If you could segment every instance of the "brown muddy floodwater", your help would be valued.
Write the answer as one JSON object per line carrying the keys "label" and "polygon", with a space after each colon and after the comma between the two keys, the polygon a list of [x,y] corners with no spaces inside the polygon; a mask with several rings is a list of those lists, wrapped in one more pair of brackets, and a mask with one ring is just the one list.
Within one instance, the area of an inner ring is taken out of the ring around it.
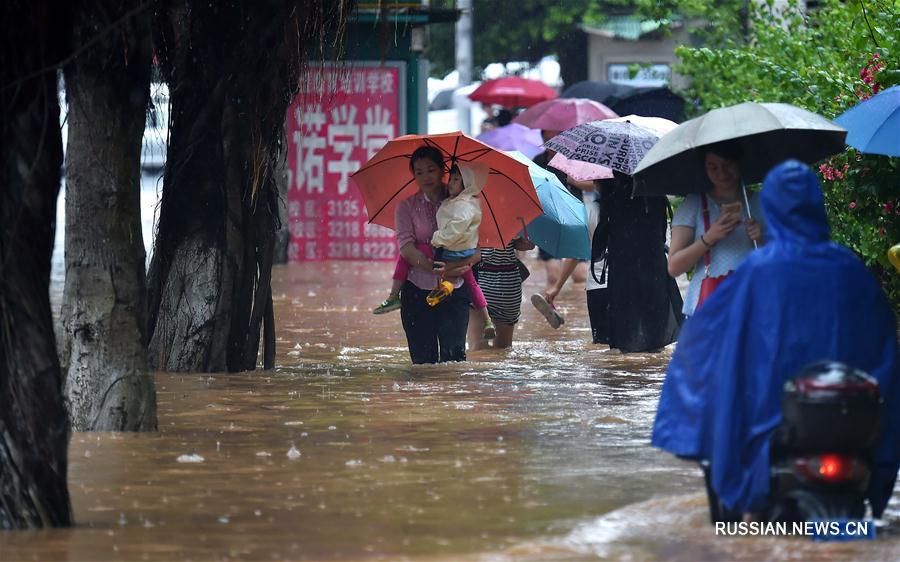
{"label": "brown muddy floodwater", "polygon": [[[875,542],[815,543],[803,538],[718,538],[707,520],[701,477],[695,467],[649,447],[649,433],[669,353],[625,356],[591,344],[582,287],[568,288],[559,299],[568,322],[553,331],[527,301],[513,351],[472,353],[466,363],[412,368],[397,313],[374,317],[368,310],[384,298],[391,265],[378,263],[297,264],[276,268],[274,286],[278,340],[278,367],[273,371],[236,374],[158,374],[159,434],[76,433],[71,440],[69,482],[77,525],[74,529],[0,534],[0,560],[526,560],[897,560],[900,549],[900,503],[894,499],[886,525]],[[544,280],[540,266],[532,264],[535,273],[526,285],[526,299]]]}

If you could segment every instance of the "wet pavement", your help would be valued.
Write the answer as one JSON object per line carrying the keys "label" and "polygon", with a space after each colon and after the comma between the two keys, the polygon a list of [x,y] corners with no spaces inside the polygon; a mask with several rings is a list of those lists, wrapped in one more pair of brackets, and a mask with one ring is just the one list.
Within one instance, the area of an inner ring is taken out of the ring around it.
{"label": "wet pavement", "polygon": [[540,265],[533,263],[513,350],[471,352],[468,362],[430,366],[410,366],[398,312],[374,317],[368,311],[385,297],[392,267],[386,263],[339,262],[275,267],[273,284],[278,332],[276,370],[236,374],[158,374],[159,434],[75,433],[71,440],[69,480],[77,527],[72,529],[0,534],[0,560],[594,560],[896,560],[900,547],[900,500],[891,503],[889,524],[874,542],[816,543],[804,538],[718,538],[708,523],[699,470],[649,447],[649,434],[670,348],[659,354],[623,355],[591,343],[582,287],[566,287],[558,300],[567,323],[553,331],[526,299],[545,279]]}

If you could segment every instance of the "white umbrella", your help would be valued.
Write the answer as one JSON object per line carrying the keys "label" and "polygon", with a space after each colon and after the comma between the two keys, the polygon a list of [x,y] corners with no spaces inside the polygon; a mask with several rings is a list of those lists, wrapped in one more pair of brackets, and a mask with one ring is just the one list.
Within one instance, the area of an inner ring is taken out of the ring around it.
{"label": "white umbrella", "polygon": [[646,154],[634,171],[636,195],[685,194],[704,191],[710,184],[700,155],[705,147],[724,141],[737,141],[742,151],[740,166],[743,181],[748,184],[761,181],[772,167],[785,160],[792,158],[811,163],[842,151],[847,130],[816,114],[789,104],[748,102],[732,106],[713,110],[702,116],[683,123],[665,135]]}

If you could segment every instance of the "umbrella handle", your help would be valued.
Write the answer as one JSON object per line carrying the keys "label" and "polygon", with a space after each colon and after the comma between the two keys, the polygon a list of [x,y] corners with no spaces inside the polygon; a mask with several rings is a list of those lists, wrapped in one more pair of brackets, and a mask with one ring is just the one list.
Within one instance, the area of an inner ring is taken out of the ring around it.
{"label": "umbrella handle", "polygon": [[522,225],[522,230],[524,237],[525,241],[530,242],[531,242],[528,236],[526,225],[526,224],[523,217],[519,216],[517,218],[520,222]]}
{"label": "umbrella handle", "polygon": [[[748,217],[749,219],[753,220],[749,203],[749,199],[747,193],[746,187],[742,179],[741,183],[741,187],[742,193],[747,211]],[[754,247],[754,249],[758,249],[758,244],[756,240],[752,240]]]}

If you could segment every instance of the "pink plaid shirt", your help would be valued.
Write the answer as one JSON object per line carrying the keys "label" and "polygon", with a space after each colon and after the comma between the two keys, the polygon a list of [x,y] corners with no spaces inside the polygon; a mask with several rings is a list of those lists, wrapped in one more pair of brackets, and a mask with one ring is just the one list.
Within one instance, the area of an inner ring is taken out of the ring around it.
{"label": "pink plaid shirt", "polygon": [[[430,245],[432,237],[437,230],[436,214],[441,202],[433,202],[428,199],[423,192],[419,191],[414,195],[400,202],[396,208],[395,214],[396,236],[399,249],[410,243]],[[435,274],[427,272],[411,267],[407,279],[420,289],[431,290],[436,286],[438,279]],[[460,287],[463,282],[461,278],[453,279],[455,288]]]}

